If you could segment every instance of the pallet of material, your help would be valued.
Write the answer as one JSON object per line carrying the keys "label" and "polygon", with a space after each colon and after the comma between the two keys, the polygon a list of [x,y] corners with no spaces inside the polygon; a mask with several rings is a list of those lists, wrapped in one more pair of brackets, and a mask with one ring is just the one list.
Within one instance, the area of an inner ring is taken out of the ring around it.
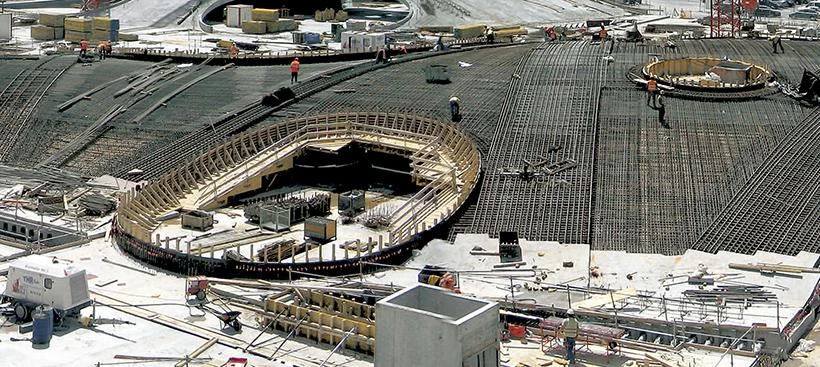
{"label": "pallet of material", "polygon": [[42,25],[53,27],[64,27],[65,15],[59,14],[54,14],[40,13],[39,16],[38,23]]}
{"label": "pallet of material", "polygon": [[95,41],[109,41],[116,42],[118,39],[118,31],[103,30],[95,29],[91,33],[91,39]]}
{"label": "pallet of material", "polygon": [[272,9],[258,8],[252,10],[251,16],[251,20],[256,21],[277,21],[279,18],[279,9]]}
{"label": "pallet of material", "polygon": [[97,30],[109,30],[111,25],[111,18],[107,17],[96,17],[92,18],[92,29]]}
{"label": "pallet of material", "polygon": [[72,18],[66,18],[64,23],[66,31],[85,32],[91,32],[92,28],[92,19]]}
{"label": "pallet of material", "polygon": [[335,18],[335,10],[333,9],[326,9],[324,10],[317,10],[315,11],[314,20],[318,22],[333,21]]}
{"label": "pallet of material", "polygon": [[418,32],[439,33],[453,33],[454,29],[453,26],[422,26],[418,27]]}
{"label": "pallet of material", "polygon": [[494,34],[496,38],[503,37],[507,37],[519,35],[527,35],[528,31],[524,28],[520,27],[516,29],[507,29],[499,31],[494,31]]}
{"label": "pallet of material", "polygon": [[139,36],[135,34],[125,33],[119,33],[119,40],[122,41],[137,41],[139,40]]}
{"label": "pallet of material", "polygon": [[263,21],[254,21],[244,21],[241,26],[243,33],[250,34],[262,34],[266,33],[266,23]]}
{"label": "pallet of material", "polygon": [[347,12],[343,10],[338,10],[340,11],[337,11],[335,16],[334,18],[336,22],[344,22],[348,20],[349,18],[349,16]]}
{"label": "pallet of material", "polygon": [[90,32],[80,32],[67,29],[65,31],[65,39],[66,41],[75,42],[79,42],[83,39],[89,40],[91,35]]}
{"label": "pallet of material", "polygon": [[54,40],[54,28],[48,26],[40,25],[35,25],[31,27],[31,37],[36,40]]}
{"label": "pallet of material", "polygon": [[265,21],[266,27],[266,32],[269,33],[275,33],[279,32],[279,22],[277,21]]}
{"label": "pallet of material", "polygon": [[280,32],[297,30],[298,28],[298,24],[295,20],[291,19],[280,19],[277,24],[279,33]]}
{"label": "pallet of material", "polygon": [[486,27],[482,24],[477,24],[475,25],[471,25],[454,27],[453,30],[454,37],[457,39],[467,39],[480,37],[484,35]]}

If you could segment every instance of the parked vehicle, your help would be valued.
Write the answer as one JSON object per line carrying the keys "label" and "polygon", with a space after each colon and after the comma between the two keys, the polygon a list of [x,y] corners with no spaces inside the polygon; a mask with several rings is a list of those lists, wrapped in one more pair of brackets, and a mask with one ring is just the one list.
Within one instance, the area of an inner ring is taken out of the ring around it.
{"label": "parked vehicle", "polygon": [[812,20],[816,20],[820,18],[820,17],[817,13],[805,12],[801,11],[797,11],[790,14],[789,18],[795,19]]}
{"label": "parked vehicle", "polygon": [[773,9],[767,6],[759,6],[755,12],[754,15],[758,17],[781,17],[782,13],[778,10]]}

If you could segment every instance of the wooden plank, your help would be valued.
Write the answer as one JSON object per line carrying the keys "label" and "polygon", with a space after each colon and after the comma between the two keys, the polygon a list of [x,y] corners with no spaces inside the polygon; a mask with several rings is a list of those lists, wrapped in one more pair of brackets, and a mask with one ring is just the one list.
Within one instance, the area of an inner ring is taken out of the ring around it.
{"label": "wooden plank", "polygon": [[178,367],[183,367],[187,365],[189,360],[197,357],[203,353],[217,342],[219,340],[215,337],[213,337],[210,339],[191,353],[191,354],[180,360],[173,366]]}

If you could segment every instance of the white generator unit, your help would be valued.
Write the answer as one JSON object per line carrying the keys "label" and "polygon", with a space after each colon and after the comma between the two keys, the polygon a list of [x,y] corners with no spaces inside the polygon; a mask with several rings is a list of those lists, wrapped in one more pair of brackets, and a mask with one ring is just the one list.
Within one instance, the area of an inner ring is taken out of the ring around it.
{"label": "white generator unit", "polygon": [[6,287],[3,297],[11,299],[18,320],[23,321],[29,318],[33,309],[41,305],[51,306],[55,312],[55,316],[62,317],[78,313],[83,308],[91,304],[85,270],[70,264],[66,264],[49,257],[38,255],[31,255],[16,260],[9,264]]}

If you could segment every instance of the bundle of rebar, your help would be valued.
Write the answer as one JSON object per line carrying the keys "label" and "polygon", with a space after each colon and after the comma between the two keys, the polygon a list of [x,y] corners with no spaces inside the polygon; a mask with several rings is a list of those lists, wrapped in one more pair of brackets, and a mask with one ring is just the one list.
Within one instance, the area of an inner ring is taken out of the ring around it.
{"label": "bundle of rebar", "polygon": [[713,289],[703,290],[698,289],[686,290],[682,293],[688,298],[703,302],[714,303],[716,302],[739,303],[745,304],[755,302],[769,302],[777,300],[777,296],[771,292],[763,290],[761,286],[719,286]]}
{"label": "bundle of rebar", "polygon": [[258,261],[268,261],[277,262],[283,259],[288,258],[305,251],[305,243],[296,245],[296,240],[292,239],[286,239],[269,244],[258,250],[256,256]]}

